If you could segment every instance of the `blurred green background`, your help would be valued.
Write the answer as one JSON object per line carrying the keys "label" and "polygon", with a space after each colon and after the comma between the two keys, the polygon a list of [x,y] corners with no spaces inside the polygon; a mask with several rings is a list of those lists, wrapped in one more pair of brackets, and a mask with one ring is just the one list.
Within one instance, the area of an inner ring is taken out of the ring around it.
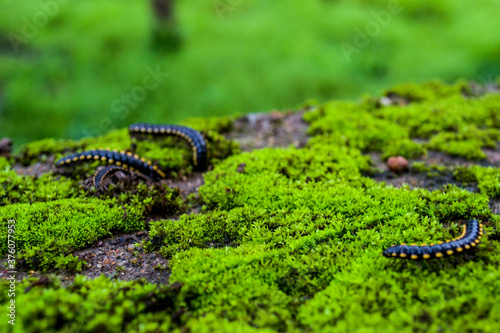
{"label": "blurred green background", "polygon": [[[14,139],[17,144],[44,137],[73,138],[100,134],[138,121],[168,123],[192,116],[211,116],[292,108],[309,99],[353,98],[365,93],[377,94],[390,85],[411,81],[419,82],[434,78],[450,81],[462,78],[484,82],[500,75],[500,1],[473,0],[451,1],[401,1],[399,12],[387,15],[391,1],[345,0],[276,1],[252,0],[178,0],[173,2],[173,12],[162,7],[162,0],[0,0],[0,134]],[[149,77],[152,70],[161,72],[156,81]],[[354,51],[346,58],[345,49]]]}

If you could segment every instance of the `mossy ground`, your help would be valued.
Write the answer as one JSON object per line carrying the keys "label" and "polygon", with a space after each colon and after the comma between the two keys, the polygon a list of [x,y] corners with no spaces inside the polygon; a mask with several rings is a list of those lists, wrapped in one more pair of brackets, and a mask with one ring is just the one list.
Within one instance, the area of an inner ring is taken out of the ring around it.
{"label": "mossy ground", "polygon": [[[500,95],[492,93],[472,98],[467,83],[446,85],[436,81],[421,85],[402,85],[389,90],[384,98],[365,98],[358,102],[332,102],[312,107],[303,115],[309,126],[310,139],[305,147],[268,148],[238,153],[235,145],[222,137],[233,130],[232,120],[191,121],[192,125],[211,133],[216,151],[222,152],[206,175],[197,199],[181,197],[178,191],[156,190],[146,186],[143,191],[119,194],[115,191],[97,197],[81,188],[85,167],[76,175],[19,176],[10,168],[17,163],[35,163],[43,155],[48,156],[104,143],[126,149],[129,143],[120,131],[81,143],[56,143],[48,150],[39,144],[32,144],[22,151],[23,160],[2,160],[2,215],[17,220],[20,252],[19,262],[26,268],[50,269],[57,274],[64,268],[81,269],[83,264],[70,255],[108,235],[147,229],[150,236],[137,247],[149,251],[157,251],[169,260],[170,286],[158,286],[142,281],[122,281],[102,277],[92,281],[80,276],[64,287],[56,275],[22,293],[33,281],[25,280],[17,285],[18,325],[29,331],[58,330],[156,332],[161,330],[203,332],[280,332],[285,331],[338,332],[498,332],[500,328],[500,255],[499,237],[500,217],[490,209],[490,203],[500,197],[500,171],[486,158],[488,149],[494,152],[500,133]],[[486,235],[476,250],[460,256],[422,262],[400,262],[381,257],[382,250],[394,243],[424,243],[437,242],[458,236],[462,225],[472,217],[485,223]],[[403,155],[411,160],[411,176],[443,179],[431,190],[408,185],[396,187],[377,181],[381,173],[370,154],[382,160],[395,155]],[[143,142],[144,154],[176,170],[170,177],[190,175],[184,148],[168,141],[152,143]],[[181,213],[194,204],[200,206],[198,214],[184,214],[172,219],[159,218],[146,224],[146,210],[157,202],[167,202]],[[468,163],[455,166],[427,164],[426,156],[437,152]],[[182,157],[177,161],[164,158],[167,153]],[[61,190],[48,190],[54,184],[60,184]],[[0,302],[7,302],[7,295],[2,293]],[[75,208],[69,213],[64,206]]]}

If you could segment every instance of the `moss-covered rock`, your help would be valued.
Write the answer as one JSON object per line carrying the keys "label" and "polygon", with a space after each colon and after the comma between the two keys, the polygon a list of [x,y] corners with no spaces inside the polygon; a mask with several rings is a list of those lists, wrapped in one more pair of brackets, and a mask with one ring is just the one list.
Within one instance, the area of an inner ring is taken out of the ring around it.
{"label": "moss-covered rock", "polygon": [[[45,203],[41,202],[30,204],[13,204],[0,208],[0,213],[3,218],[0,226],[3,230],[7,230],[7,222],[11,220],[15,221],[15,242],[21,265],[27,268],[46,269],[55,266],[58,257],[64,256],[89,245],[104,237],[110,236],[115,232],[130,232],[144,229],[143,209],[140,205],[128,206],[116,205],[116,200],[83,199],[63,199]],[[1,244],[0,251],[2,256],[8,253],[8,232],[0,233]]]}
{"label": "moss-covered rock", "polygon": [[[102,277],[92,280],[78,275],[69,287],[62,286],[58,278],[50,277],[44,285],[33,285],[34,281],[27,280],[17,285],[15,293],[17,310],[15,327],[17,332],[45,332],[55,330],[65,332],[163,332],[170,331],[179,326],[180,319],[184,311],[179,296],[183,286],[179,284],[160,287],[140,281],[115,281]],[[0,324],[4,332],[13,327],[4,320]],[[4,290],[9,290],[9,281],[3,279],[0,284]],[[9,303],[6,292],[0,298],[2,304]]]}
{"label": "moss-covered rock", "polygon": [[[458,182],[478,184],[477,192],[448,184],[433,191],[407,186],[396,188],[370,178],[374,167],[368,153],[376,153],[383,158],[398,154],[417,161],[429,150],[437,150],[472,160],[485,159],[485,147],[494,148],[499,135],[498,94],[469,99],[463,82],[452,85],[433,82],[423,85],[405,85],[389,90],[384,103],[368,97],[358,102],[331,102],[313,107],[304,117],[310,124],[310,140],[305,148],[270,148],[239,154],[236,145],[220,135],[231,128],[227,120],[206,122],[207,135],[217,155],[213,169],[204,174],[205,183],[199,190],[201,206],[198,213],[150,222],[146,250],[157,251],[168,258],[171,286],[157,286],[140,282],[122,282],[101,278],[91,281],[79,277],[67,287],[61,287],[56,277],[45,285],[35,287],[15,301],[29,304],[18,319],[26,330],[134,331],[147,332],[166,330],[267,332],[332,331],[374,332],[429,331],[472,331],[497,332],[500,328],[500,247],[498,243],[500,219],[490,208],[491,200],[500,196],[500,173],[496,168],[480,166],[446,167],[412,160],[411,175],[452,174]],[[134,190],[111,187],[98,198],[92,198],[93,193],[72,190],[71,179],[21,177],[12,173],[8,161],[1,161],[4,207],[0,207],[0,214],[16,221],[21,263],[27,267],[81,268],[72,253],[107,235],[144,229],[146,212],[167,203],[164,209],[185,209],[177,191],[171,191],[159,184],[141,184]],[[379,255],[385,247],[398,243],[431,243],[457,237],[464,222],[473,217],[484,223],[486,233],[477,249],[460,256],[421,262],[395,262]],[[189,174],[189,150],[176,140],[138,141],[134,149],[172,170],[171,176]],[[69,187],[46,200],[41,189],[51,181]],[[123,142],[124,134],[109,134],[109,144]],[[17,286],[22,290],[30,284],[26,281]],[[201,119],[193,122],[201,129]]]}

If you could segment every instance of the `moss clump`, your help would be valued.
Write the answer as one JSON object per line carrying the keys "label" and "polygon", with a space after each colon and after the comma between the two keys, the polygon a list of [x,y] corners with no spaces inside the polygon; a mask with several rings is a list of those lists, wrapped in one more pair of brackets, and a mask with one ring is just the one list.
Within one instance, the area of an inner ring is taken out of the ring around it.
{"label": "moss clump", "polygon": [[49,156],[55,154],[56,158],[60,158],[65,154],[83,148],[83,145],[77,142],[69,140],[44,139],[30,143],[23,146],[18,157],[20,163],[24,165],[28,165],[33,163],[37,161],[46,162]]}
{"label": "moss clump", "polygon": [[23,176],[19,175],[8,167],[0,171],[0,206],[18,203],[25,203],[42,202],[73,197],[81,195],[80,190],[75,181],[59,176],[55,176],[50,173],[44,174],[39,177],[35,176]]}
{"label": "moss clump", "polygon": [[32,164],[38,161],[45,162],[50,155],[54,155],[54,159],[57,160],[65,155],[76,151],[108,148],[111,149],[124,150],[129,148],[131,143],[127,129],[121,129],[112,131],[102,136],[85,138],[76,141],[70,140],[62,140],[46,139],[30,143],[23,146],[18,157],[20,163],[24,165]]}
{"label": "moss clump", "polygon": [[309,113],[305,114],[304,119],[311,123],[309,133],[313,135],[328,134],[335,136],[344,141],[351,147],[357,148],[363,151],[382,151],[389,144],[397,140],[401,140],[409,137],[408,130],[395,123],[379,117],[375,117],[372,111],[373,106],[367,103],[361,105],[356,103],[348,102],[330,102]]}
{"label": "moss clump", "polygon": [[[496,148],[496,143],[500,138],[500,95],[488,94],[476,99],[469,99],[462,95],[463,84],[447,85],[435,81],[421,86],[411,84],[397,87],[387,93],[397,94],[414,101],[407,106],[393,105],[384,107],[368,98],[359,103],[347,102],[330,102],[316,108],[304,116],[305,120],[311,123],[310,131],[312,135],[325,134],[336,136],[338,141],[366,152],[382,152],[384,159],[398,154],[411,159],[420,157],[428,149],[442,151],[454,156],[458,156],[473,160],[484,159],[485,155],[482,148]],[[428,143],[418,143],[411,139],[428,139]]]}
{"label": "moss clump", "polygon": [[208,132],[227,133],[233,130],[233,126],[234,122],[238,115],[234,115],[232,116],[221,117],[201,118],[189,118],[181,122],[181,124],[195,129],[199,131]]}
{"label": "moss clump", "polygon": [[149,184],[141,182],[128,187],[120,183],[116,184],[110,184],[105,191],[99,190],[92,188],[87,195],[93,194],[97,196],[102,200],[113,199],[115,205],[120,206],[127,205],[142,208],[145,216],[148,215],[163,216],[177,214],[185,210],[185,204],[181,196],[178,188],[171,188],[166,184]]}
{"label": "moss clump", "polygon": [[[183,285],[158,286],[139,281],[124,281],[110,280],[103,276],[93,280],[78,275],[70,286],[63,287],[58,279],[52,277],[46,285],[34,286],[25,292],[33,281],[27,280],[16,285],[16,305],[23,308],[16,313],[16,327],[19,331],[28,332],[45,332],[54,330],[66,332],[165,332],[177,328],[184,310],[179,300]],[[6,292],[0,298],[0,303],[4,304],[9,302]],[[8,281],[2,280],[0,284],[6,291],[9,287]],[[1,322],[0,327],[7,329],[9,325],[6,320]]]}
{"label": "moss clump", "polygon": [[183,140],[176,138],[169,137],[167,138],[146,140],[142,141],[135,141],[136,147],[135,152],[140,156],[151,160],[166,172],[169,177],[175,177],[187,175],[192,171],[192,151]]}
{"label": "moss clump", "polygon": [[395,156],[402,156],[408,159],[417,159],[427,154],[427,149],[420,144],[413,141],[409,139],[403,139],[398,141],[392,142],[387,145],[384,150],[384,154],[382,156],[383,159],[386,160],[390,157]]}
{"label": "moss clump", "polygon": [[11,163],[8,158],[1,156],[0,157],[0,171],[4,171],[5,170],[11,166]]}
{"label": "moss clump", "polygon": [[410,172],[417,174],[418,173],[425,173],[429,171],[430,171],[430,169],[426,164],[425,162],[415,162],[410,165]]}
{"label": "moss clump", "polygon": [[[16,220],[16,246],[19,254],[20,264],[26,268],[45,269],[52,267],[64,257],[74,251],[85,247],[104,237],[110,236],[116,232],[133,232],[144,228],[143,208],[139,206],[117,206],[115,200],[83,199],[65,199],[44,203],[40,202],[31,204],[13,204],[0,208],[0,213],[3,217],[0,226],[3,230],[7,230],[7,220]],[[8,250],[7,233],[1,233],[0,237],[1,241],[0,254],[5,255]]]}
{"label": "moss clump", "polygon": [[465,80],[451,85],[448,85],[439,80],[434,80],[423,84],[410,83],[400,84],[390,88],[382,94],[386,96],[398,96],[410,102],[419,102],[440,100],[455,96],[460,94],[468,88],[468,84]]}
{"label": "moss clump", "polygon": [[454,174],[455,178],[461,181],[466,182],[474,182],[478,183],[478,187],[480,192],[491,197],[496,198],[500,197],[500,170],[497,168],[487,167],[483,167],[475,165],[470,167],[460,167],[456,169]]}
{"label": "moss clump", "polygon": [[478,160],[486,158],[485,154],[481,149],[485,147],[492,148],[496,148],[496,143],[500,138],[500,131],[496,129],[487,129],[481,130],[474,126],[468,126],[466,127],[462,127],[458,132],[454,133],[446,132],[440,133],[434,136],[427,145],[430,149],[444,151],[453,156],[460,156],[472,160]]}
{"label": "moss clump", "polygon": [[107,149],[126,150],[130,148],[132,142],[127,128],[122,128],[124,129],[114,130],[107,133],[102,136],[84,138],[78,141],[77,141],[80,146],[86,150]]}

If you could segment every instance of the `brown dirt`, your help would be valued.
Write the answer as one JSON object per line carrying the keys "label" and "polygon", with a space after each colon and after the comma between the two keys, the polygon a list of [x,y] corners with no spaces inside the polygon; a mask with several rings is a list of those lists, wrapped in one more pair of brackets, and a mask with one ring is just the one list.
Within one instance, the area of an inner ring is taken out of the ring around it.
{"label": "brown dirt", "polygon": [[453,184],[460,188],[466,189],[471,192],[478,192],[477,188],[477,184],[464,184],[455,180],[450,170],[444,173],[431,173],[431,175],[419,173],[406,172],[397,174],[389,171],[387,171],[373,176],[372,178],[376,180],[398,188],[402,187],[404,185],[409,185],[411,189],[422,188],[432,191],[439,189],[449,184]]}
{"label": "brown dirt", "polygon": [[19,164],[14,165],[13,169],[20,175],[27,176],[40,176],[45,173],[52,172],[50,171],[55,171],[56,169],[54,165],[54,157],[52,154],[46,161],[42,162],[38,162],[33,165],[27,166],[23,166]]}
{"label": "brown dirt", "polygon": [[[170,273],[167,260],[157,252],[148,253],[144,253],[142,247],[135,247],[135,245],[144,240],[150,240],[146,231],[140,231],[133,234],[125,234],[102,240],[90,246],[86,249],[74,252],[73,254],[86,262],[87,266],[79,273],[87,276],[93,278],[97,277],[103,274],[111,278],[116,278],[124,280],[134,280],[143,278],[152,283],[164,284],[168,284]],[[20,270],[16,275],[16,280],[21,280],[25,277],[39,277],[54,273],[62,277],[65,282],[70,282],[74,280],[75,273],[64,270],[51,270],[45,273],[38,271],[24,271]],[[6,269],[0,272],[0,278],[9,276]],[[6,260],[0,260],[0,267],[4,267],[3,264]]]}
{"label": "brown dirt", "polygon": [[293,112],[282,112],[274,111],[270,113],[254,113],[243,116],[235,120],[233,131],[226,135],[227,139],[231,139],[239,143],[243,151],[249,151],[269,147],[287,147],[291,145],[301,148],[306,145],[308,137],[307,135],[308,125],[302,118],[305,111]]}
{"label": "brown dirt", "polygon": [[451,170],[444,172],[430,172],[430,174],[414,173],[411,172],[411,164],[415,162],[423,162],[428,165],[435,165],[444,166],[450,168],[460,166],[466,167],[476,165],[496,167],[500,164],[500,145],[496,150],[488,149],[483,150],[487,156],[486,160],[477,161],[473,161],[460,157],[454,157],[442,152],[433,151],[429,151],[427,155],[415,160],[410,160],[410,172],[390,172],[387,163],[381,159],[381,153],[368,153],[375,167],[378,171],[369,176],[378,181],[382,181],[389,185],[399,188],[405,184],[409,185],[412,188],[424,188],[433,191],[449,184],[453,184],[461,188],[463,188],[471,192],[478,192],[477,184],[463,184],[455,180]]}

